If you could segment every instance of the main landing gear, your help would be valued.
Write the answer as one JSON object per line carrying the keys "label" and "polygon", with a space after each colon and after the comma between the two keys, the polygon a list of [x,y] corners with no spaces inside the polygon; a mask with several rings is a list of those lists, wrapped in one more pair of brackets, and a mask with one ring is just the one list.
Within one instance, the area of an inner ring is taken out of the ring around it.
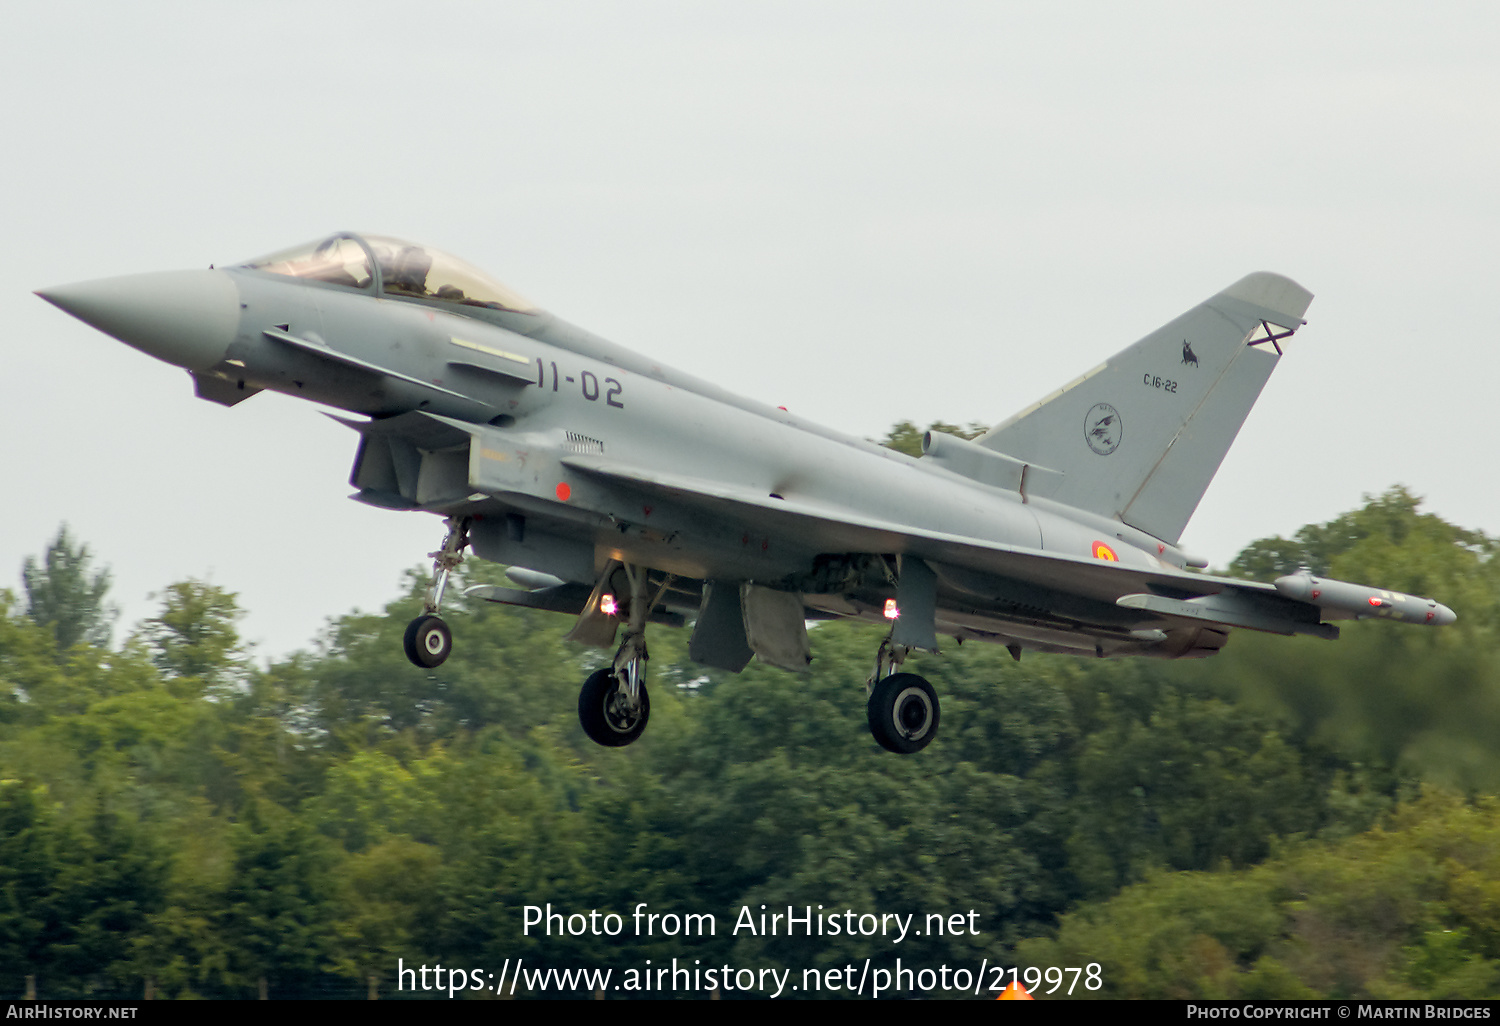
{"label": "main landing gear", "polygon": [[603,600],[609,582],[618,573],[624,574],[628,599],[611,596],[616,605],[614,614],[626,619],[625,635],[610,667],[596,671],[585,682],[580,692],[578,708],[580,724],[586,735],[597,744],[608,747],[623,747],[636,741],[645,730],[650,714],[650,703],[645,681],[645,670],[649,658],[645,638],[645,626],[651,611],[661,599],[674,578],[668,574],[651,595],[647,568],[623,563],[608,570],[591,603]]}
{"label": "main landing gear", "polygon": [[441,665],[452,652],[452,634],[446,623],[438,616],[449,575],[464,559],[463,551],[468,545],[469,518],[450,517],[445,522],[449,532],[439,550],[429,554],[434,560],[434,574],[426,596],[423,614],[410,622],[404,634],[403,645],[408,659],[415,665],[422,668],[434,668]]}
{"label": "main landing gear", "polygon": [[635,703],[631,702],[628,688],[623,688],[612,669],[600,669],[587,678],[580,692],[578,706],[580,723],[586,735],[597,744],[607,747],[621,747],[631,744],[641,736],[649,720],[650,710],[649,696],[643,681],[638,681]]}
{"label": "main landing gear", "polygon": [[925,748],[937,734],[940,718],[939,701],[932,685],[919,675],[897,671],[909,653],[907,646],[895,644],[888,637],[882,641],[877,657],[875,672],[867,682],[867,715],[872,737],[885,749],[900,754],[912,754]]}

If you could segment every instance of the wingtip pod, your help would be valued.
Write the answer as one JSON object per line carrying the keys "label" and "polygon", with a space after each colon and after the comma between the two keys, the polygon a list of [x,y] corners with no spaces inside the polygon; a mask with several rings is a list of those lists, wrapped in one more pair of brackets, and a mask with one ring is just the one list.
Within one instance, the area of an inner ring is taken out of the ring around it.
{"label": "wingtip pod", "polygon": [[1275,589],[1286,597],[1318,606],[1327,615],[1330,611],[1341,617],[1354,619],[1381,618],[1422,625],[1443,626],[1456,622],[1456,614],[1448,607],[1431,599],[1298,573],[1278,578],[1274,583]]}
{"label": "wingtip pod", "polygon": [[1266,319],[1283,327],[1295,329],[1305,323],[1305,314],[1313,298],[1312,293],[1290,278],[1270,272],[1261,271],[1250,274],[1224,289],[1221,295],[1259,307],[1271,314]]}

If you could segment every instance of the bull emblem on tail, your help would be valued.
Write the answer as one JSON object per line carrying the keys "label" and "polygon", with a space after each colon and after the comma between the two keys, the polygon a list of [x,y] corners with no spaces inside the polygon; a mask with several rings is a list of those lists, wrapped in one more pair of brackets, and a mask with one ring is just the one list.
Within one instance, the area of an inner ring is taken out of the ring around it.
{"label": "bull emblem on tail", "polygon": [[1190,364],[1195,367],[1198,366],[1199,361],[1187,340],[1184,340],[1183,345],[1181,362],[1185,365]]}

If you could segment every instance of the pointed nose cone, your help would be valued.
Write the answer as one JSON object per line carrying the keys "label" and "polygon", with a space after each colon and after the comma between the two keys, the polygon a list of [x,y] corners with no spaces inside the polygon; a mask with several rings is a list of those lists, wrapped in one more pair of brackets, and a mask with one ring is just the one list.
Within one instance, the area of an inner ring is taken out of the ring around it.
{"label": "pointed nose cone", "polygon": [[204,370],[220,362],[237,333],[240,317],[239,293],[229,275],[214,269],[143,274],[84,282],[39,290],[35,294],[88,324],[163,361],[192,370]]}

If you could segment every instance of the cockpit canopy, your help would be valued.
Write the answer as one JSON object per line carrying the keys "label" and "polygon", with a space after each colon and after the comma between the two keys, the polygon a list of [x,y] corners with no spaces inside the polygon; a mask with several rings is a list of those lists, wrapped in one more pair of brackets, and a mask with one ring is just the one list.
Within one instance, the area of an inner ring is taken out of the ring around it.
{"label": "cockpit canopy", "polygon": [[463,261],[443,252],[390,237],[340,233],[319,241],[301,245],[249,261],[240,266],[272,274],[305,279],[392,296],[435,300],[510,312],[535,313],[537,308],[512,290]]}

